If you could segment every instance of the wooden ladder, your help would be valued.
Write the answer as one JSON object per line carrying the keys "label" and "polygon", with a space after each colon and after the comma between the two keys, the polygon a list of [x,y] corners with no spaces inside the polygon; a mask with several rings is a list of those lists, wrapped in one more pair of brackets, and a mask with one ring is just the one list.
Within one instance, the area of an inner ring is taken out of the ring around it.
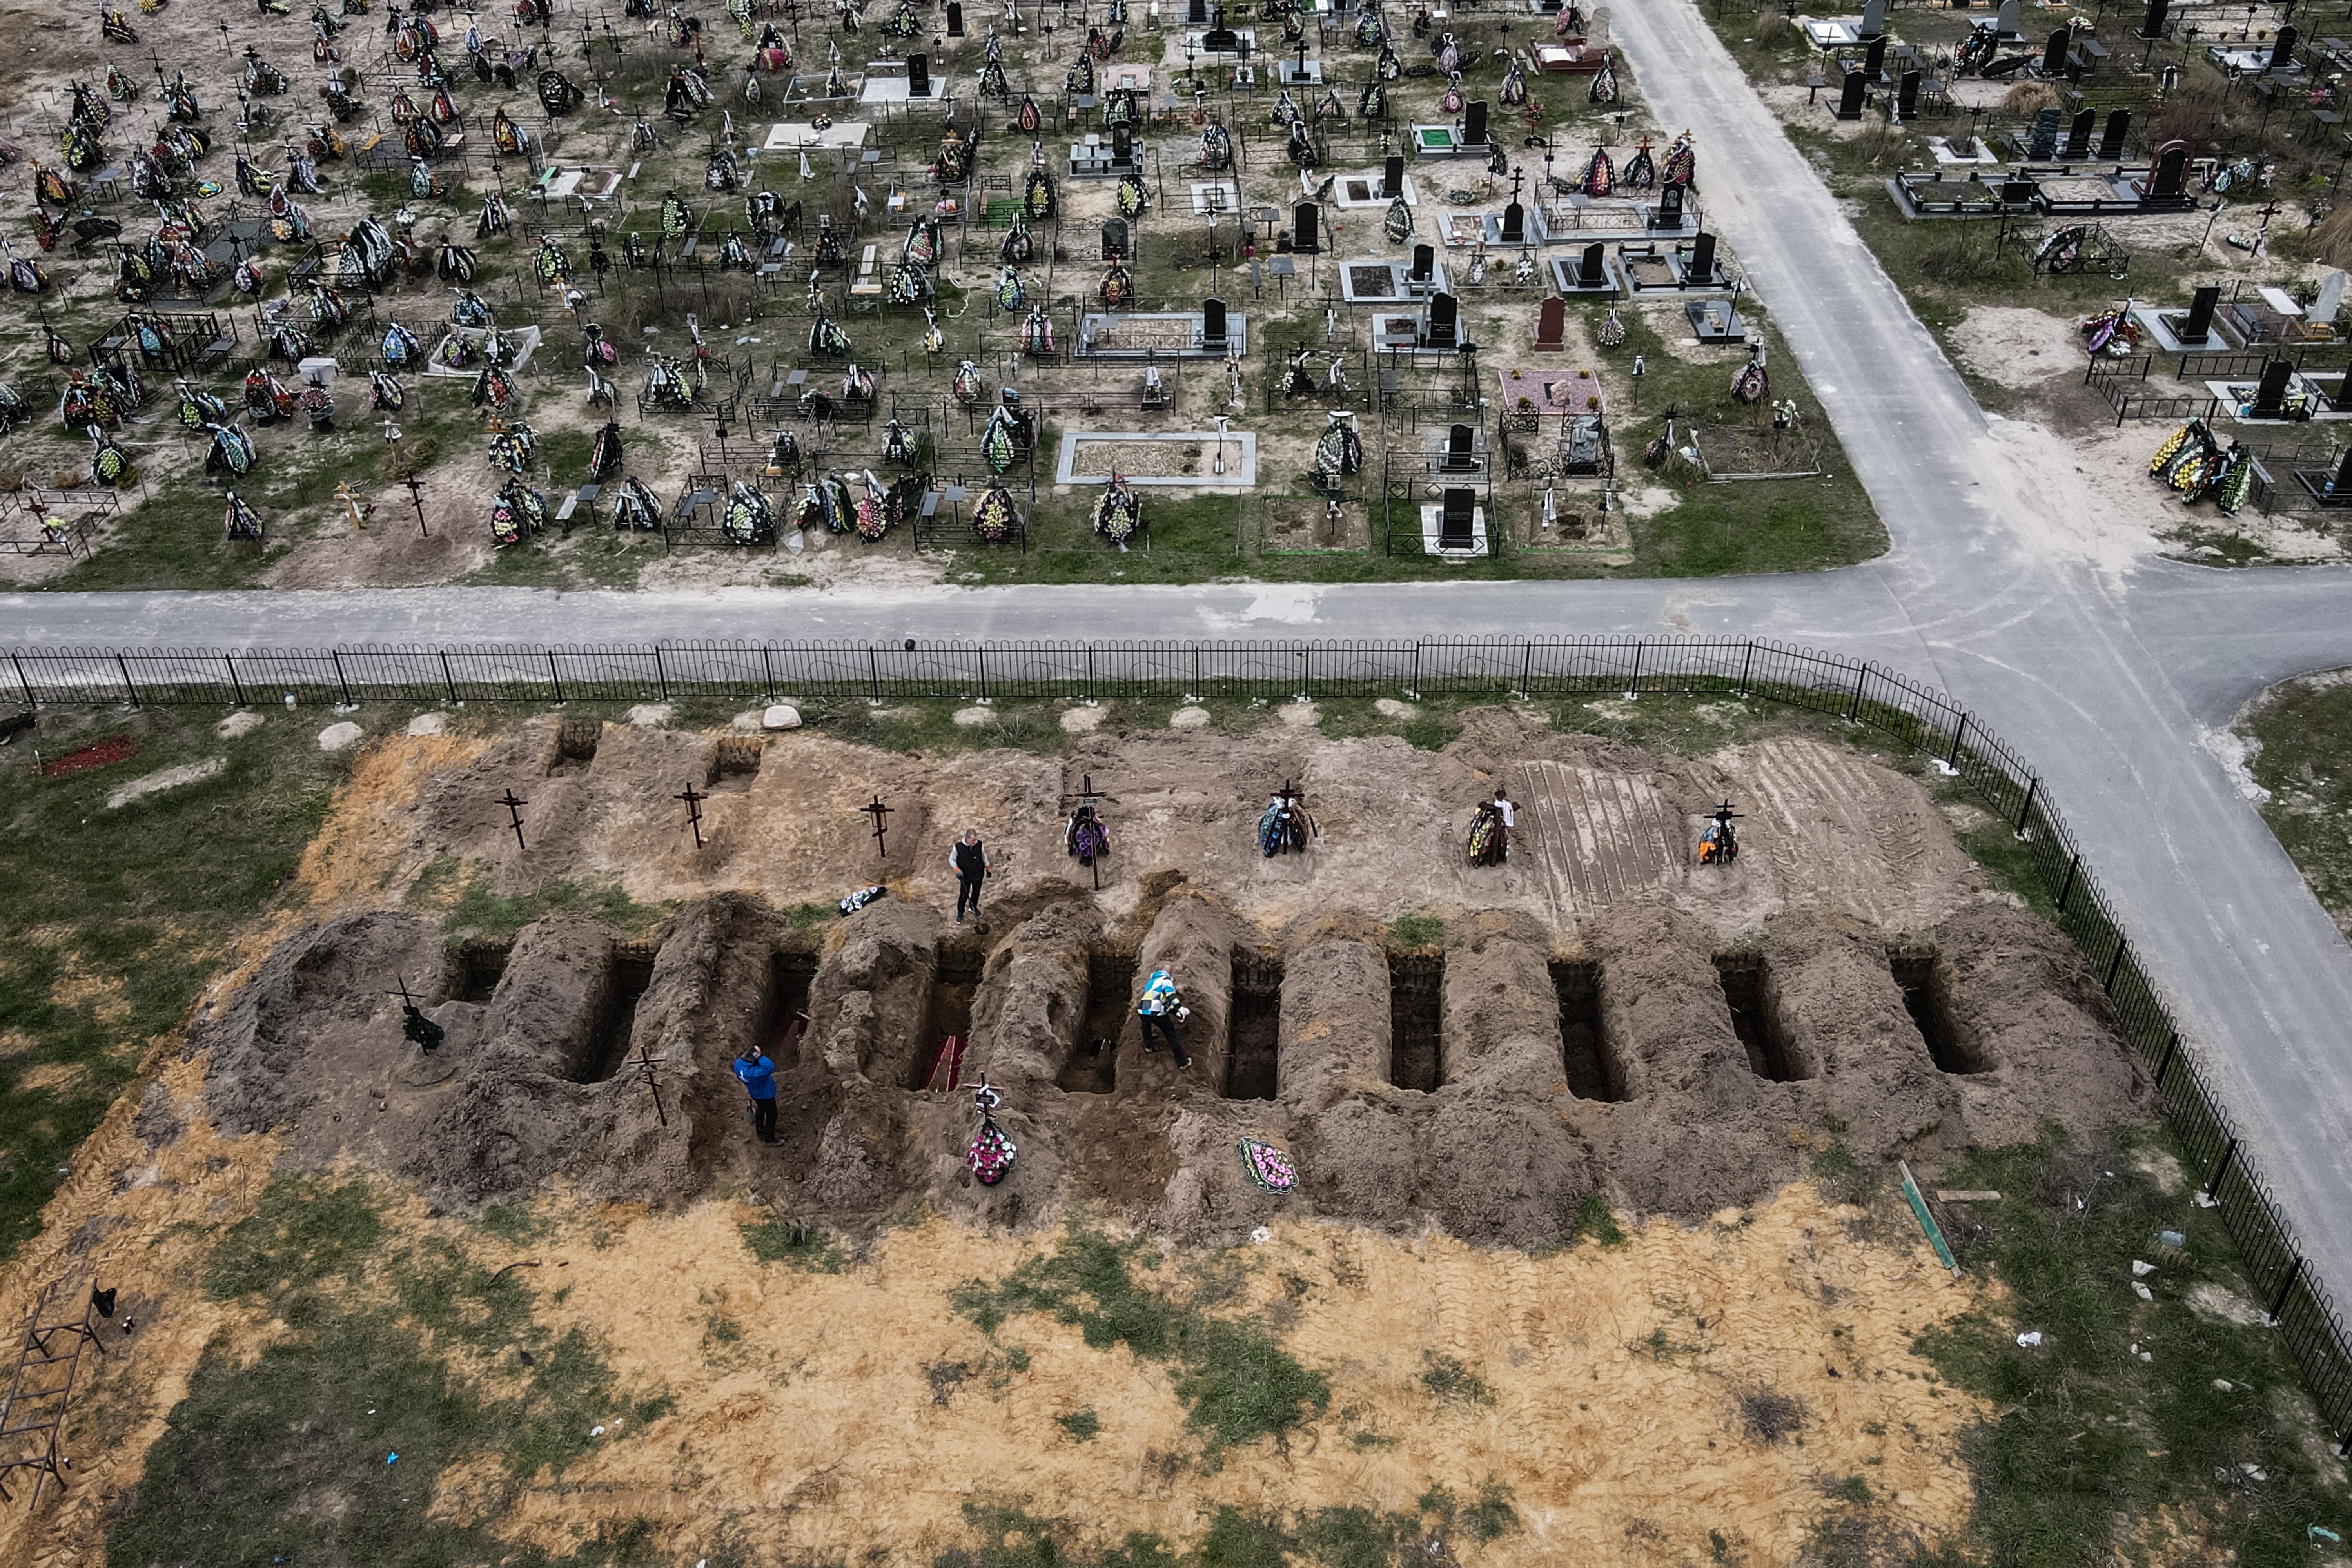
{"label": "wooden ladder", "polygon": [[[0,1396],[0,1501],[15,1500],[5,1481],[10,1472],[28,1468],[37,1473],[27,1510],[37,1507],[43,1488],[52,1478],[62,1489],[67,1484],[59,1444],[83,1350],[89,1345],[105,1353],[98,1334],[93,1289],[84,1294],[79,1317],[48,1321],[50,1302],[61,1281],[45,1288],[31,1314],[15,1370],[5,1396]],[[55,1348],[61,1336],[67,1342],[64,1350]]]}

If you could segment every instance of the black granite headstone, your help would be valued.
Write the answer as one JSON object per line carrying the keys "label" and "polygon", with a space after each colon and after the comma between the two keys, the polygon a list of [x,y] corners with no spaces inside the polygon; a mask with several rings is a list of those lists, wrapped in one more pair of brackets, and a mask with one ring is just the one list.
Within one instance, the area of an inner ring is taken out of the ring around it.
{"label": "black granite headstone", "polygon": [[1484,100],[1474,100],[1465,104],[1463,144],[1473,147],[1484,146],[1487,141],[1487,105]]}
{"label": "black granite headstone", "polygon": [[909,56],[907,61],[909,100],[922,100],[930,97],[929,62],[926,54],[917,53]]}
{"label": "black granite headstone", "polygon": [[1391,154],[1384,162],[1380,195],[1382,200],[1391,200],[1402,195],[1405,160],[1402,156]]}
{"label": "black granite headstone", "polygon": [[2298,30],[2293,26],[2281,26],[2276,36],[2270,58],[2264,68],[2265,73],[2292,68],[2294,62],[2294,51],[2298,39]]}
{"label": "black granite headstone", "polygon": [[2166,26],[2169,0],[2147,0],[2143,25],[2137,35],[2145,39],[2154,39],[2162,37]]}
{"label": "black granite headstone", "polygon": [[2152,172],[2148,195],[2156,197],[2177,197],[2181,195],[2189,152],[2187,143],[2174,141],[2159,151],[2158,161]]}
{"label": "black granite headstone", "polygon": [[2252,417],[2283,417],[2284,413],[2284,396],[2294,368],[2289,361],[2273,359],[2266,366],[2254,395],[2252,410]]}
{"label": "black granite headstone", "polygon": [[1604,247],[1598,241],[1587,245],[1580,258],[1578,268],[1578,284],[1583,288],[1600,288],[1607,282]]}
{"label": "black granite headstone", "polygon": [[1447,488],[1442,493],[1439,548],[1449,550],[1468,550],[1475,547],[1474,527],[1475,506],[1475,491],[1465,488]]}
{"label": "black granite headstone", "polygon": [[1877,83],[1883,79],[1885,58],[1888,41],[1885,36],[1882,35],[1869,42],[1861,70],[1870,83]]}
{"label": "black granite headstone", "polygon": [[1133,167],[1134,154],[1132,132],[1129,126],[1122,124],[1112,127],[1111,154],[1113,165],[1123,170]]}
{"label": "black granite headstone", "polygon": [[960,38],[965,37],[964,18],[961,0],[950,0],[946,8],[946,36]]}
{"label": "black granite headstone", "polygon": [[1124,218],[1113,217],[1103,224],[1101,230],[1101,258],[1107,261],[1128,260],[1129,241],[1129,226]]}
{"label": "black granite headstone", "polygon": [[1446,447],[1441,464],[1442,468],[1452,471],[1462,471],[1475,468],[1475,433],[1471,425],[1454,424],[1449,427]]}
{"label": "black granite headstone", "polygon": [[1906,70],[1899,79],[1897,100],[1897,116],[1906,122],[1915,117],[1923,74],[1917,69]]}
{"label": "black granite headstone", "polygon": [[2029,135],[2028,156],[2034,159],[2046,160],[2055,156],[2058,143],[2060,111],[2054,107],[2042,109],[2035,114]]}
{"label": "black granite headstone", "polygon": [[1686,277],[1689,280],[1702,284],[1710,284],[1714,279],[1716,268],[1716,239],[1711,234],[1702,231],[1696,236],[1692,246]]}
{"label": "black granite headstone", "polygon": [[1188,0],[1186,21],[1188,25],[1197,26],[1205,26],[1209,19],[1206,0]]}
{"label": "black granite headstone", "polygon": [[1506,206],[1501,220],[1501,241],[1506,244],[1524,244],[1526,237],[1526,215],[1524,205],[1515,201]]}
{"label": "black granite headstone", "polygon": [[2046,77],[2056,77],[2063,74],[2067,51],[2072,41],[2072,28],[2065,26],[2053,30],[2048,38],[2041,63],[2041,71]]}
{"label": "black granite headstone", "polygon": [[1300,202],[1294,208],[1292,246],[1295,252],[1310,255],[1319,253],[1319,210],[1314,202]]}
{"label": "black granite headstone", "polygon": [[1240,42],[1237,33],[1229,28],[1218,27],[1210,30],[1203,35],[1202,44],[1202,51],[1211,54],[1239,54]]}
{"label": "black granite headstone", "polygon": [[1202,345],[1205,349],[1223,351],[1227,343],[1227,318],[1225,301],[1211,297],[1202,303]]}
{"label": "black granite headstone", "polygon": [[1836,118],[1845,121],[1859,120],[1867,93],[1867,79],[1860,69],[1849,71],[1843,80],[1839,104],[1835,112]]}
{"label": "black granite headstone", "polygon": [[2335,477],[2328,484],[2327,494],[2331,497],[2352,495],[2352,443],[2347,443],[2344,455]]}
{"label": "black granite headstone", "polygon": [[2109,113],[2099,142],[2098,156],[2104,160],[2120,159],[2123,155],[2131,121],[2131,110],[2120,107]]}
{"label": "black granite headstone", "polygon": [[1456,300],[1451,294],[1441,292],[1431,296],[1428,314],[1427,348],[1451,350],[1456,346],[1458,329],[1458,309]]}
{"label": "black granite headstone", "polygon": [[1430,281],[1433,274],[1434,248],[1427,244],[1416,244],[1412,249],[1409,279],[1411,282],[1426,283]]}
{"label": "black granite headstone", "polygon": [[1655,226],[1679,233],[1684,222],[1684,186],[1678,183],[1667,184],[1662,190],[1655,217]]}
{"label": "black granite headstone", "polygon": [[2185,320],[2176,334],[2177,340],[2185,344],[2202,344],[2211,336],[2211,325],[2221,291],[2219,285],[2208,285],[2198,288],[2193,293],[2191,305]]}
{"label": "black granite headstone", "polygon": [[2096,116],[2095,110],[2085,108],[2076,113],[2069,126],[2062,156],[2068,163],[2082,161],[2089,156],[2091,138]]}

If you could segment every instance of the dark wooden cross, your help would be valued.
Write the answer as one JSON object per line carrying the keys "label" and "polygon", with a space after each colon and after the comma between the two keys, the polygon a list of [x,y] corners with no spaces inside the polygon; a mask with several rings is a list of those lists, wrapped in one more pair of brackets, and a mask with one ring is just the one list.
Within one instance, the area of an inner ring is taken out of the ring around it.
{"label": "dark wooden cross", "polygon": [[1295,805],[1303,799],[1301,793],[1296,790],[1292,780],[1286,779],[1276,794],[1276,798],[1286,805]]}
{"label": "dark wooden cross", "polygon": [[530,802],[516,797],[509,786],[497,804],[504,805],[509,810],[511,821],[510,826],[517,838],[519,850],[527,848],[524,838],[523,827],[520,818],[520,809]]}
{"label": "dark wooden cross", "polygon": [[688,789],[672,797],[685,803],[688,810],[689,823],[698,850],[705,846],[699,828],[700,819],[699,804],[710,796],[689,783]]}
{"label": "dark wooden cross", "polygon": [[404,483],[411,495],[419,523],[421,536],[430,538],[421,498],[422,482],[416,476],[413,474],[405,479]]}
{"label": "dark wooden cross", "polygon": [[1524,176],[1522,172],[1515,165],[1512,171],[1512,193],[1511,199],[1514,204],[1518,202]]}
{"label": "dark wooden cross", "polygon": [[877,793],[871,803],[857,809],[872,817],[874,821],[873,836],[877,844],[877,855],[887,860],[886,817],[896,809],[886,805]]}
{"label": "dark wooden cross", "polygon": [[667,1118],[660,1096],[656,1068],[667,1058],[652,1056],[648,1047],[641,1045],[635,1056],[626,1058],[624,1065],[635,1070],[638,1076],[636,1081],[647,1087],[651,1094],[660,1126],[667,1127]]}
{"label": "dark wooden cross", "polygon": [[404,1037],[419,1047],[422,1051],[430,1053],[443,1042],[445,1032],[439,1025],[425,1017],[406,988],[404,975],[398,978],[399,990],[386,994],[398,994],[403,1000]]}

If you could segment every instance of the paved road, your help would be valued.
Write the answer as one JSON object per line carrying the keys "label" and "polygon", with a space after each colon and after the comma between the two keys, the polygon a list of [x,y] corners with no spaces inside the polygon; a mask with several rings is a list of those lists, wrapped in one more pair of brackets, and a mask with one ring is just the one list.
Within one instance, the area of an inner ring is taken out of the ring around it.
{"label": "paved road", "polygon": [[725,636],[883,637],[1384,637],[1418,634],[1667,632],[1766,635],[1875,658],[1945,686],[2036,761],[2193,1037],[2200,1042],[2325,1281],[2352,1290],[2352,1060],[2341,1023],[2352,1016],[2352,952],[2204,742],[2249,696],[2286,675],[2352,660],[2352,592],[2334,571],[2216,574],[2155,561],[2115,562],[2051,545],[2070,533],[2062,474],[2019,465],[1828,195],[1685,0],[1619,7],[1614,23],[1665,123],[1696,132],[1711,218],[1730,236],[1896,542],[1881,561],[1819,576],[1657,583],[924,590],[891,595],[570,595],[487,589],[349,594],[28,595],[0,598],[5,640],[53,644],[323,645],[368,641],[640,641]]}

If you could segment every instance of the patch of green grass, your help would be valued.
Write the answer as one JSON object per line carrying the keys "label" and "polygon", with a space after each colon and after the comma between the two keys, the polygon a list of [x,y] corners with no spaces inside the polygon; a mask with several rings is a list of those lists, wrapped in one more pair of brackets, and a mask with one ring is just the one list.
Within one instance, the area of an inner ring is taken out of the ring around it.
{"label": "patch of green grass", "polygon": [[1389,942],[1392,947],[1406,949],[1435,948],[1444,942],[1445,927],[1443,918],[1413,911],[1401,916],[1390,926]]}
{"label": "patch of green grass", "polygon": [[[676,905],[636,903],[617,883],[595,885],[562,879],[533,891],[512,894],[497,893],[484,878],[468,876],[461,885],[446,923],[452,944],[471,936],[507,940],[530,923],[553,914],[572,914],[592,919],[634,936],[653,931]],[[411,888],[411,902],[432,900],[453,873],[436,861]]]}
{"label": "patch of green grass", "polygon": [[1613,1247],[1625,1245],[1628,1239],[1605,1196],[1594,1192],[1583,1200],[1569,1235],[1569,1246],[1589,1237],[1603,1247]]}
{"label": "patch of green grass", "polygon": [[1490,1545],[1522,1528],[1511,1489],[1489,1474],[1473,1499],[1462,1499],[1442,1483],[1433,1482],[1410,1510],[1381,1511],[1360,1506],[1328,1507],[1294,1512],[1246,1510],[1225,1504],[1217,1508],[1199,1539],[1182,1549],[1156,1534],[1130,1533],[1116,1548],[1090,1549],[1079,1543],[1087,1532],[1065,1520],[1031,1514],[1023,1500],[967,1500],[962,1511],[971,1542],[935,1555],[932,1568],[1425,1568],[1433,1561],[1454,1561],[1454,1543]]}
{"label": "patch of green grass", "polygon": [[[152,1041],[174,1035],[240,930],[286,896],[304,848],[322,823],[331,792],[350,768],[349,753],[320,753],[313,738],[326,720],[313,711],[271,716],[259,731],[228,742],[213,734],[217,710],[68,709],[43,709],[38,731],[0,752],[0,1037],[17,1036],[0,1066],[0,1260],[37,1232],[40,1211],[80,1142],[134,1075]],[[119,785],[167,767],[222,758],[221,773],[110,809],[105,797]],[[132,738],[138,750],[122,761],[65,777],[44,778],[33,765],[119,734]],[[47,1087],[26,1082],[39,1068]]]}
{"label": "patch of green grass", "polygon": [[2341,922],[2352,921],[2352,684],[2323,677],[2286,682],[2273,689],[2251,712],[2240,731],[2260,745],[2246,763],[2254,782],[2271,793],[2260,808],[2278,841],[2300,869],[2317,900]]}
{"label": "patch of green grass", "polygon": [[[670,1402],[623,1391],[602,1355],[577,1329],[561,1334],[534,1321],[532,1294],[514,1276],[474,1264],[447,1241],[395,1242],[382,1226],[380,1196],[364,1184],[281,1177],[268,1187],[256,1214],[232,1229],[205,1281],[214,1295],[247,1301],[285,1325],[247,1366],[225,1337],[208,1347],[135,1487],[112,1507],[107,1531],[108,1563],[124,1568],[165,1562],[331,1562],[446,1563],[518,1559],[489,1530],[440,1517],[432,1505],[448,1469],[494,1456],[508,1492],[564,1469],[596,1443],[590,1427],[621,1418],[629,1430],[666,1414]],[[609,1527],[565,1562],[617,1564],[657,1560],[642,1521]],[[500,1371],[495,1394],[457,1370],[459,1354]]]}
{"label": "patch of green grass", "polygon": [[[2319,1468],[2317,1434],[2284,1343],[2265,1328],[2226,1322],[2191,1307],[2186,1298],[2200,1285],[2247,1292],[2221,1220],[2193,1204],[2183,1183],[2168,1193],[2142,1166],[2162,1148],[2151,1134],[2075,1148],[2053,1131],[2038,1144],[1980,1152],[1941,1179],[2004,1195],[1943,1216],[1947,1234],[1964,1266],[1994,1273],[2005,1287],[1978,1311],[1916,1336],[1914,1348],[1956,1387],[1989,1401],[2000,1413],[1970,1436],[1967,1451],[1978,1490],[1969,1544],[1987,1560],[2032,1568],[2145,1558],[2160,1543],[2175,1560],[2232,1561],[2248,1568],[2280,1568],[2310,1562],[2309,1524],[2352,1529],[2339,1463]],[[2131,1290],[2133,1258],[2158,1260],[2147,1303]],[[2159,1253],[2158,1230],[2183,1232],[2186,1250]],[[2032,1350],[2014,1343],[2025,1329],[2044,1336]],[[2252,1464],[2268,1479],[2255,1483],[2241,1467]]]}
{"label": "patch of green grass", "polygon": [[1175,1363],[1175,1393],[1186,1407],[1188,1424],[1203,1434],[1213,1456],[1224,1448],[1288,1433],[1324,1414],[1329,1400],[1328,1378],[1291,1357],[1275,1336],[1255,1322],[1212,1316],[1195,1293],[1180,1298],[1141,1278],[1155,1268],[1159,1258],[1139,1241],[1119,1242],[1090,1228],[1073,1226],[1052,1252],[1030,1257],[996,1286],[971,1280],[950,1294],[952,1308],[992,1334],[1013,1314],[1040,1311],[1080,1329],[1086,1343],[1096,1350],[1124,1343],[1136,1356]]}
{"label": "patch of green grass", "polygon": [[772,1221],[740,1225],[739,1233],[747,1249],[761,1264],[782,1263],[807,1273],[838,1274],[851,1263],[848,1253],[840,1246],[838,1237],[801,1223]]}
{"label": "patch of green grass", "polygon": [[1101,1425],[1098,1415],[1091,1406],[1055,1417],[1056,1422],[1076,1440],[1081,1442],[1090,1441],[1100,1433]]}
{"label": "patch of green grass", "polygon": [[1441,1401],[1476,1405],[1494,1405],[1496,1397],[1491,1386],[1473,1369],[1457,1358],[1425,1349],[1422,1356],[1423,1366],[1417,1379],[1426,1392]]}

